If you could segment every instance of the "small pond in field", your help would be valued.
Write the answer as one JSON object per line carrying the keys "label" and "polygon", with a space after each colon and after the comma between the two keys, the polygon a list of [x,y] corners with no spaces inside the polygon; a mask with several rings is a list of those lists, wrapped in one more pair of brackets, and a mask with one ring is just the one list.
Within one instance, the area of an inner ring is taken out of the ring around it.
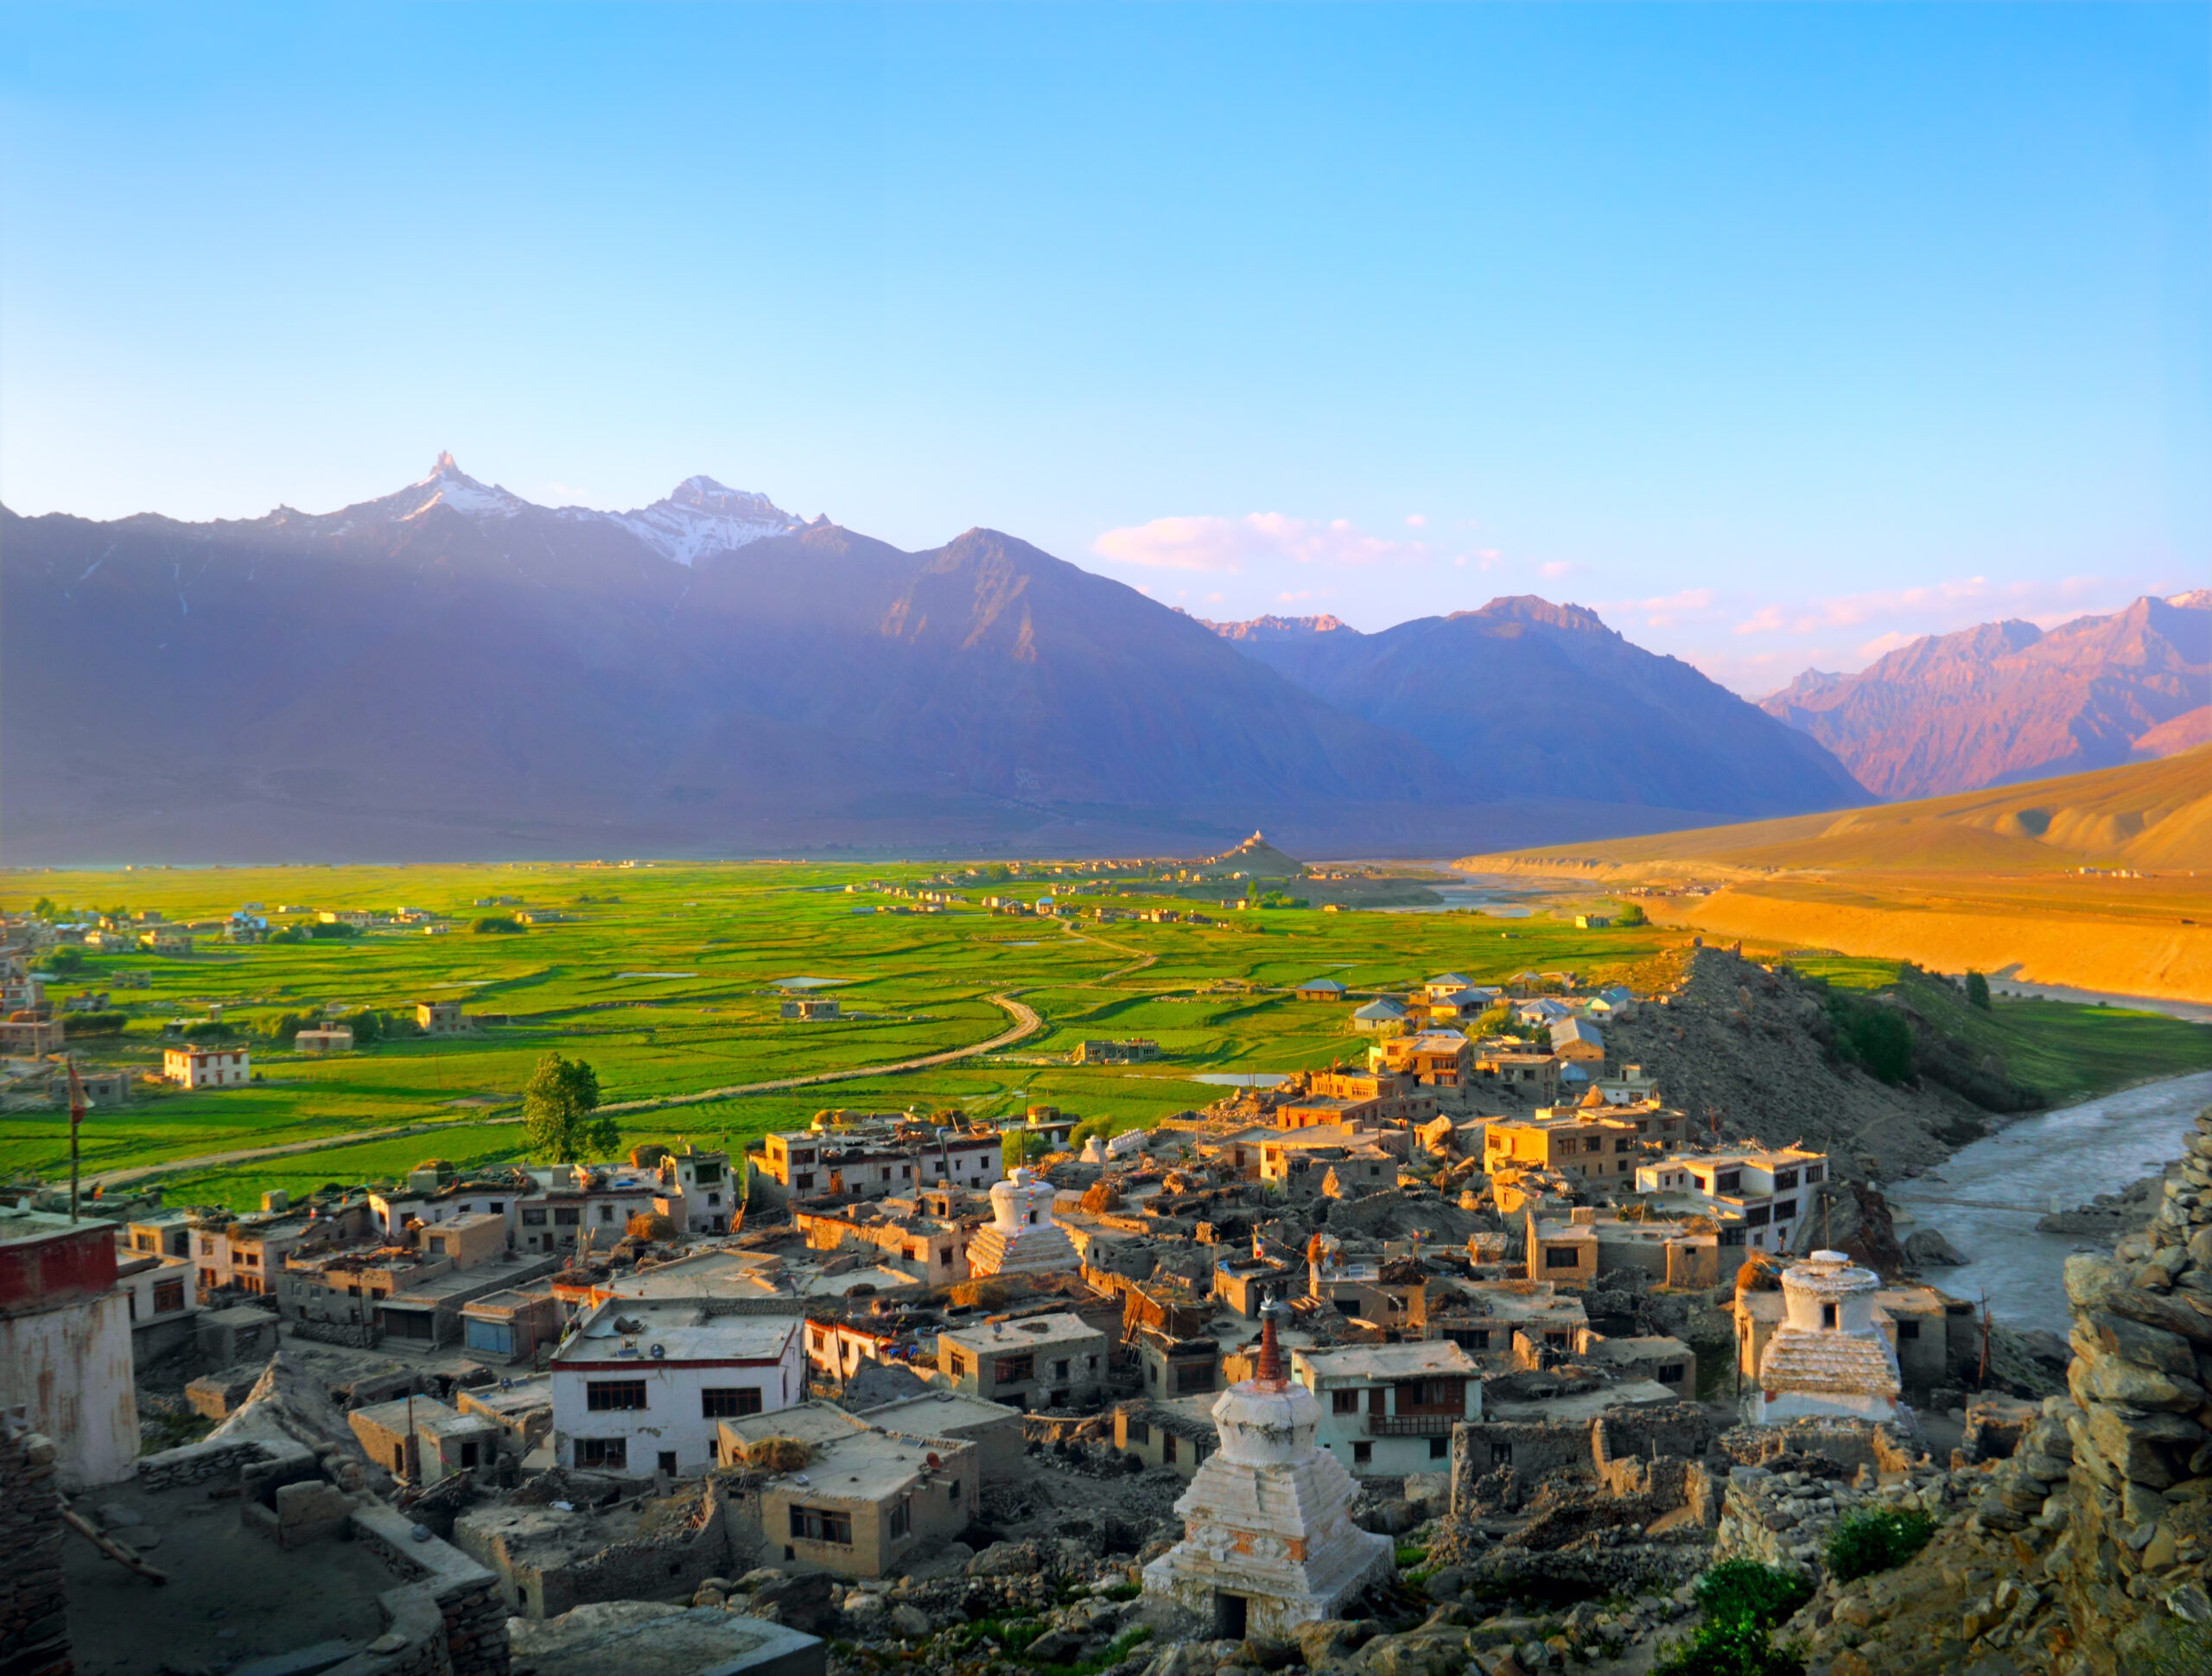
{"label": "small pond in field", "polygon": [[771,981],[772,987],[786,989],[801,989],[836,986],[850,981],[814,976],[796,976]]}
{"label": "small pond in field", "polygon": [[1209,1085],[1240,1088],[1273,1088],[1287,1081],[1287,1074],[1274,1073],[1241,1073],[1216,1072],[1192,1075],[1183,1079]]}

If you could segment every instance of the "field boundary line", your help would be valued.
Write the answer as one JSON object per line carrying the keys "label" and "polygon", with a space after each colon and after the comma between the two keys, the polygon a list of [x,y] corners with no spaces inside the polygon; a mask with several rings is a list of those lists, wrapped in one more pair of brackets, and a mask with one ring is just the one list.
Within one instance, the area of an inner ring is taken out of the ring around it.
{"label": "field boundary line", "polygon": [[[1044,1021],[1033,1009],[1015,998],[1019,991],[987,997],[1012,1018],[1012,1026],[984,1042],[895,1062],[849,1068],[666,1096],[603,1104],[595,1112],[619,1115],[918,1070],[955,1062],[1011,1045],[1042,1031]],[[233,1150],[87,1175],[86,1186],[117,1187],[158,1177],[439,1132],[451,1127],[518,1125],[524,1120],[518,1110],[499,1114],[423,1121],[382,1130],[358,1132],[267,1147]]]}

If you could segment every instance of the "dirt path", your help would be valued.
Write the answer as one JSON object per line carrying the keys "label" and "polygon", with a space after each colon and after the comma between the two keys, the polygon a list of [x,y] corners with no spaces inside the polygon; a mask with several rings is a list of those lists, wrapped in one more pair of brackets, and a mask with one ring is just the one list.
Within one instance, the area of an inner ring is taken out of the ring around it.
{"label": "dirt path", "polygon": [[[605,1104],[598,1111],[620,1115],[757,1094],[786,1090],[869,1076],[897,1074],[952,1063],[1014,1044],[1042,1030],[1044,1023],[1034,1010],[1008,993],[987,998],[1010,1015],[1011,1027],[982,1043],[899,1061],[723,1087],[689,1094]],[[483,1114],[340,1134],[269,1146],[230,1150],[88,1175],[82,1178],[85,1188],[119,1186],[159,1176],[316,1152],[351,1145],[435,1133],[454,1127],[520,1124],[519,1110],[496,1115]]]}

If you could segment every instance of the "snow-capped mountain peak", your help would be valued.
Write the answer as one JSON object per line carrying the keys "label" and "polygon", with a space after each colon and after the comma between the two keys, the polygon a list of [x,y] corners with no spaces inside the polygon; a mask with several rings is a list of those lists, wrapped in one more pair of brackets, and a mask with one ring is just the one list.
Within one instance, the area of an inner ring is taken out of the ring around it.
{"label": "snow-capped mountain peak", "polygon": [[409,520],[423,516],[439,505],[471,517],[511,517],[528,508],[531,504],[497,486],[486,486],[462,472],[450,452],[442,452],[429,475],[410,486],[395,513],[396,519]]}
{"label": "snow-capped mountain peak", "polygon": [[804,527],[802,520],[778,507],[763,494],[732,489],[705,475],[684,479],[668,496],[649,506],[612,517],[662,555],[687,565],[710,553],[731,549]]}

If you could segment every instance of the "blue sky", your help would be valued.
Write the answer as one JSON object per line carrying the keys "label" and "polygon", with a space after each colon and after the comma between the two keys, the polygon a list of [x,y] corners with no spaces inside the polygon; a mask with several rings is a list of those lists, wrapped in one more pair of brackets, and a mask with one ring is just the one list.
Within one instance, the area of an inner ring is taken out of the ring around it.
{"label": "blue sky", "polygon": [[319,511],[389,492],[449,448],[470,473],[537,499],[626,508],[699,471],[912,548],[988,524],[1206,616],[1330,611],[1365,629],[1523,591],[1594,605],[1626,634],[1756,694],[1812,665],[1850,668],[1913,635],[2006,614],[2047,620],[2212,581],[2212,15],[2204,6],[1336,8],[52,7],[0,10],[0,496],[17,511],[254,517],[280,502]]}

